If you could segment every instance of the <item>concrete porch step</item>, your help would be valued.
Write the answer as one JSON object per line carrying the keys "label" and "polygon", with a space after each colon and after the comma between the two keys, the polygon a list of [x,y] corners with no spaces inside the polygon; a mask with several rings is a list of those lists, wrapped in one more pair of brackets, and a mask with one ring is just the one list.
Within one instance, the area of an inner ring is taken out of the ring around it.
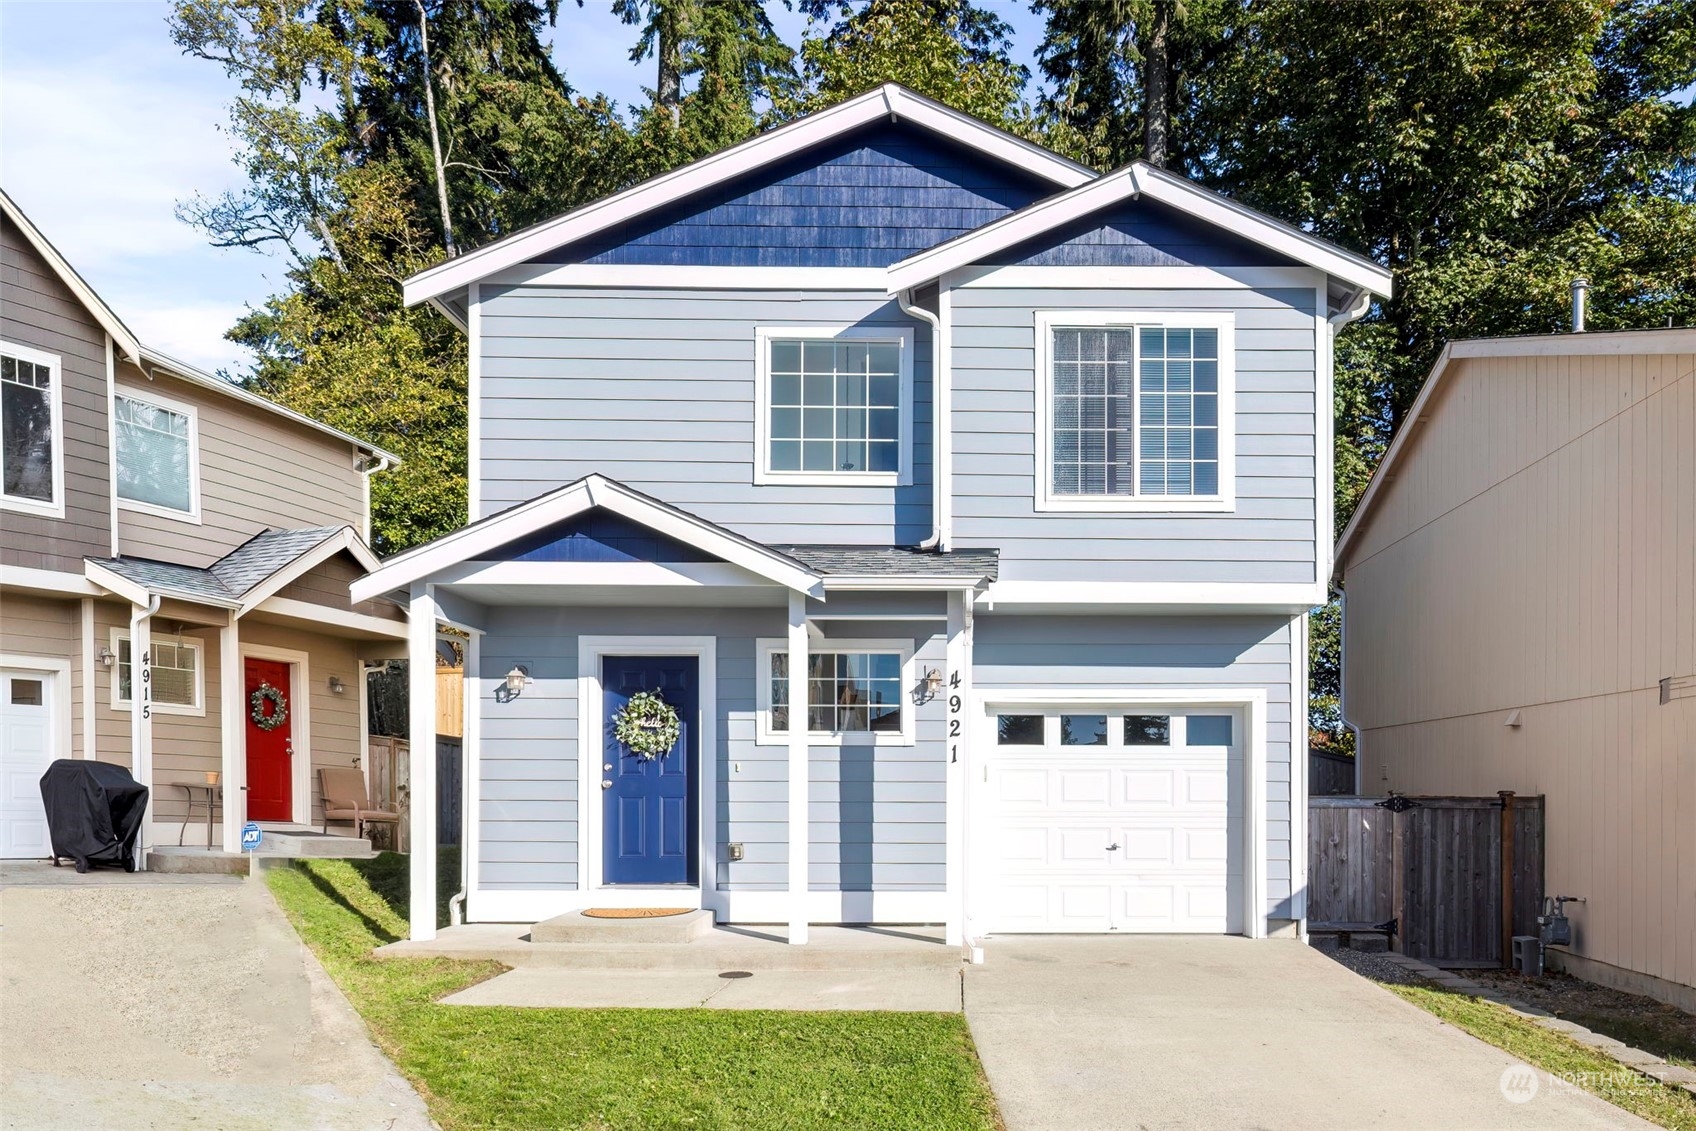
{"label": "concrete porch step", "polygon": [[961,949],[943,944],[939,928],[814,927],[807,945],[792,946],[783,939],[781,928],[715,926],[687,943],[555,943],[530,941],[531,927],[506,924],[472,924],[439,929],[437,938],[426,942],[400,941],[375,949],[377,958],[438,957],[498,961],[507,966],[582,970],[769,971],[956,969],[963,963]]}
{"label": "concrete porch step", "polygon": [[696,909],[681,914],[661,917],[620,919],[589,916],[580,911],[573,911],[536,924],[530,930],[531,944],[568,944],[592,946],[682,944],[689,943],[713,930],[714,918],[711,911]]}
{"label": "concrete porch step", "polygon": [[368,839],[323,832],[303,825],[259,823],[264,835],[257,854],[296,857],[341,858],[366,858],[377,855]]}
{"label": "concrete porch step", "polygon": [[245,854],[229,853],[196,847],[182,847],[171,845],[149,849],[146,854],[146,871],[164,874],[224,874],[244,876],[250,874],[250,860]]}

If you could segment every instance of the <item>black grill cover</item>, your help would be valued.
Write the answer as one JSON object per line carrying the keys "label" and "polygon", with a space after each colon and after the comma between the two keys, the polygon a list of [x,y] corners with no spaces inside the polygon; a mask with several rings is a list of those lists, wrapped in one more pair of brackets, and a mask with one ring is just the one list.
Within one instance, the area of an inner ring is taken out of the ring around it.
{"label": "black grill cover", "polygon": [[122,766],[97,761],[62,759],[54,761],[41,778],[40,786],[49,827],[55,865],[62,856],[74,860],[78,872],[85,872],[90,864],[112,864],[134,871],[134,850],[146,810],[148,791]]}

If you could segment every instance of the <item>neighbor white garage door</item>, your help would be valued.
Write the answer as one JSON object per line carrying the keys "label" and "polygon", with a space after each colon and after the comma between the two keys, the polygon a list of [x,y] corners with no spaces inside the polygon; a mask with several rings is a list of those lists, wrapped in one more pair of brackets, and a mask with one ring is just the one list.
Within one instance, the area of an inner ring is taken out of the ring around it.
{"label": "neighbor white garage door", "polygon": [[50,850],[40,788],[40,778],[54,758],[55,673],[0,668],[0,858],[45,858]]}
{"label": "neighbor white garage door", "polygon": [[1244,766],[1241,713],[1218,708],[1162,710],[1140,707],[1130,713],[1091,708],[1000,711],[989,718],[987,754],[992,808],[987,846],[995,876],[988,929],[1003,932],[1109,932],[1235,933],[1242,931]]}

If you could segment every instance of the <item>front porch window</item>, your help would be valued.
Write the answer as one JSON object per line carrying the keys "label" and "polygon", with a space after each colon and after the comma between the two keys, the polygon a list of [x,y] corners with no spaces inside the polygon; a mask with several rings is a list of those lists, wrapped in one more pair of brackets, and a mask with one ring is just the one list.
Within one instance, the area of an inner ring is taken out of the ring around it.
{"label": "front porch window", "polygon": [[[911,647],[881,646],[846,648],[835,646],[807,652],[807,731],[825,742],[835,739],[910,742],[910,706],[905,703]],[[779,642],[769,642],[762,648],[767,676],[762,697],[762,739],[777,740],[789,733],[792,715],[789,692],[789,656]]]}
{"label": "front porch window", "polygon": [[[186,640],[155,635],[152,641],[151,681],[153,707],[157,712],[172,714],[204,714],[203,697],[203,676],[200,645]],[[112,671],[112,708],[128,710],[131,700],[132,670],[131,642],[128,633],[114,629],[111,642],[117,659]]]}

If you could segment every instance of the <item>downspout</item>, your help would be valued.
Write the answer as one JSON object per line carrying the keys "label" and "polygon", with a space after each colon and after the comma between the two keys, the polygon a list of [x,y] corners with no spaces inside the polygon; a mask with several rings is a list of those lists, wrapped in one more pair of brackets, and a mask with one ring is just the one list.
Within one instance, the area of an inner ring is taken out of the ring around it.
{"label": "downspout", "polygon": [[[133,604],[130,620],[131,684],[131,766],[135,779],[147,789],[147,801],[135,850],[137,871],[145,871],[149,825],[154,806],[150,697],[145,670],[151,667],[150,659],[143,660],[151,651],[151,634],[149,629],[145,643],[142,628],[158,611],[162,603],[161,595],[152,593],[146,606]],[[146,749],[145,765],[143,761],[143,745]]]}
{"label": "downspout", "polygon": [[[1341,654],[1345,646],[1346,606],[1346,579],[1338,574],[1337,563],[1333,560],[1331,576],[1338,594],[1339,608],[1339,685],[1338,708],[1339,717],[1354,735],[1356,744],[1355,763],[1355,793],[1359,793],[1363,785],[1361,781],[1361,757],[1363,745],[1360,729],[1346,714],[1346,667]],[[1334,373],[1334,339],[1338,330],[1365,315],[1371,306],[1372,292],[1361,290],[1347,306],[1327,318],[1331,339],[1327,344],[1328,361]]]}
{"label": "downspout", "polygon": [[372,452],[368,457],[358,456],[356,451],[357,465],[362,477],[363,522],[361,536],[367,546],[371,545],[371,476],[390,469],[397,462],[388,455]]}
{"label": "downspout", "polygon": [[896,294],[897,301],[903,312],[926,323],[931,327],[933,336],[932,379],[933,435],[931,474],[933,490],[931,534],[915,549],[932,552],[944,552],[948,549],[947,526],[944,510],[948,503],[945,492],[946,477],[942,469],[950,457],[948,438],[951,382],[948,378],[948,362],[947,333],[938,314],[933,314],[917,304],[915,290],[909,287]]}

